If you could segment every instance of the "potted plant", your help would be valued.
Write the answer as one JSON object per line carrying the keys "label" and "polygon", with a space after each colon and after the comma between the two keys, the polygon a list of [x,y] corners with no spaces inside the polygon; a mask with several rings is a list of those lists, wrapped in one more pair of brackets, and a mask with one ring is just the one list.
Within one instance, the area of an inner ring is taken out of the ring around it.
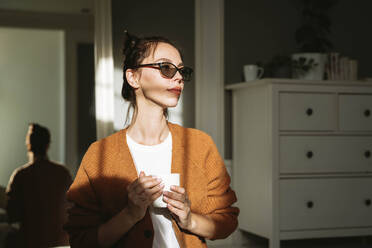
{"label": "potted plant", "polygon": [[336,4],[338,0],[293,0],[293,2],[297,4],[299,9],[301,12],[301,24],[295,33],[295,38],[299,51],[299,53],[292,54],[292,69],[293,77],[297,78],[313,80],[322,80],[324,77],[325,66],[327,57],[327,54],[333,46],[329,38],[331,22],[328,15],[331,8]]}
{"label": "potted plant", "polygon": [[[312,54],[299,54],[299,58],[294,55],[292,57],[292,74],[293,78],[307,79],[310,80],[317,80],[315,79],[321,80],[322,78],[320,73],[324,73],[325,72],[319,72],[318,74],[317,69],[321,60],[321,56],[320,59],[319,57],[317,63],[313,57],[317,56]],[[313,56],[312,58],[311,55]]]}
{"label": "potted plant", "polygon": [[290,78],[291,76],[291,66],[292,66],[291,62],[291,57],[287,55],[282,55],[280,54],[273,57],[272,57],[270,61],[264,65],[265,72],[265,76],[267,77],[278,78]]}

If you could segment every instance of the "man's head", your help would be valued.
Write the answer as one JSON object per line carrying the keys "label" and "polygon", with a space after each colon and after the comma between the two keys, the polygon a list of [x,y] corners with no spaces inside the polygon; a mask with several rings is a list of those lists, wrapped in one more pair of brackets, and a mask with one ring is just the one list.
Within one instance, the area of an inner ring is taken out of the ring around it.
{"label": "man's head", "polygon": [[30,123],[29,126],[28,132],[26,136],[26,142],[27,150],[34,153],[37,156],[45,156],[50,143],[50,133],[48,129],[47,128],[35,123]]}

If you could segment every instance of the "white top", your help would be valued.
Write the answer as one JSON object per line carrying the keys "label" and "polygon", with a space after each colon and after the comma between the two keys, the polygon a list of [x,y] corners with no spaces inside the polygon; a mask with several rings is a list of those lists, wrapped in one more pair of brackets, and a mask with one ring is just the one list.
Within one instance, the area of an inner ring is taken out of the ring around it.
{"label": "white top", "polygon": [[[151,146],[143,145],[136,142],[127,134],[126,135],[127,143],[133,159],[138,175],[142,170],[146,175],[167,174],[171,174],[172,146],[172,137],[170,131],[168,136],[162,143]],[[153,248],[179,248],[179,245],[172,227],[171,216],[168,209],[156,208],[150,207],[149,211],[153,224],[154,232]]]}

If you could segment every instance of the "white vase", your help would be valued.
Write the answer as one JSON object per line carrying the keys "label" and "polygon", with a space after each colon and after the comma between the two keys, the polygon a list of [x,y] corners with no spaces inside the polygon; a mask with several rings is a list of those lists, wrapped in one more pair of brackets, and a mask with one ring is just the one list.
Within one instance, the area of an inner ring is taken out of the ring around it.
{"label": "white vase", "polygon": [[292,77],[294,78],[308,80],[322,80],[324,79],[325,67],[327,62],[327,58],[326,54],[318,53],[295,53],[297,54],[292,54],[292,60],[299,60],[300,56],[306,58],[306,61],[312,59],[314,60],[314,64],[318,64],[316,66],[311,68],[308,72],[300,73],[294,69],[292,71]]}

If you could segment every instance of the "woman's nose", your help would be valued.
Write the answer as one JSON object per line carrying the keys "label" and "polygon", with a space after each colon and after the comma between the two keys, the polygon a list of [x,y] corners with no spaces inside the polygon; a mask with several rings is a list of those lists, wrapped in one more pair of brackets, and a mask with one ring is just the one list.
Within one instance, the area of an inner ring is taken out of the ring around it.
{"label": "woman's nose", "polygon": [[183,80],[183,76],[181,75],[179,71],[178,70],[174,76],[174,79],[179,81],[182,80]]}

